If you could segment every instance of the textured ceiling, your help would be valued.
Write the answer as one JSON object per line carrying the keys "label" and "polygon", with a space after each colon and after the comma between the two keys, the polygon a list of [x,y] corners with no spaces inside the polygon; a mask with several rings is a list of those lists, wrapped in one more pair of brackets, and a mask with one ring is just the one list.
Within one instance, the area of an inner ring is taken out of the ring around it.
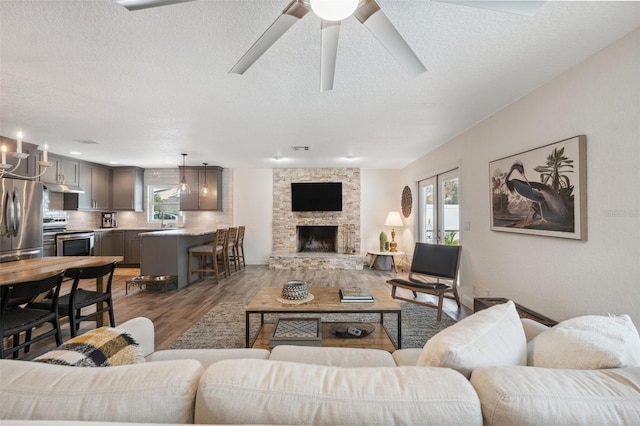
{"label": "textured ceiling", "polygon": [[[334,90],[320,93],[320,20],[311,13],[301,20],[243,75],[228,74],[229,70],[284,9],[290,0],[205,0],[132,12],[109,0],[0,0],[0,134],[11,137],[22,128],[26,141],[41,145],[48,141],[52,152],[67,155],[71,151],[82,151],[81,158],[94,162],[166,168],[181,163],[180,152],[188,152],[187,165],[205,162],[226,167],[331,167],[398,168],[406,165],[640,26],[640,2],[546,2],[535,16],[528,17],[432,1],[379,0],[380,5],[429,70],[415,79],[407,75],[364,26],[351,16],[341,27]],[[309,145],[309,151],[292,151],[292,145]],[[91,140],[99,144],[84,144],[76,141]]]}

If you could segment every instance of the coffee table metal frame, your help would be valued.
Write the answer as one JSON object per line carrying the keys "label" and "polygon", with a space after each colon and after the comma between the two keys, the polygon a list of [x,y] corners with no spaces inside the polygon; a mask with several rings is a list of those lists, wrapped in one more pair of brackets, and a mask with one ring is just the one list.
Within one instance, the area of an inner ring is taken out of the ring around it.
{"label": "coffee table metal frame", "polygon": [[[246,347],[249,348],[252,340],[256,340],[264,324],[264,314],[293,314],[297,313],[338,314],[362,314],[373,313],[380,314],[380,324],[396,349],[400,349],[402,332],[401,323],[401,307],[381,286],[368,289],[374,298],[374,302],[356,303],[344,303],[340,301],[339,292],[339,287],[310,287],[309,292],[314,295],[314,300],[300,304],[284,304],[275,299],[281,295],[281,287],[262,287],[250,302],[245,311],[246,319],[245,329]],[[397,344],[391,339],[391,335],[384,323],[384,314],[395,314],[397,318]],[[251,315],[260,315],[260,327],[252,336],[250,320]]]}

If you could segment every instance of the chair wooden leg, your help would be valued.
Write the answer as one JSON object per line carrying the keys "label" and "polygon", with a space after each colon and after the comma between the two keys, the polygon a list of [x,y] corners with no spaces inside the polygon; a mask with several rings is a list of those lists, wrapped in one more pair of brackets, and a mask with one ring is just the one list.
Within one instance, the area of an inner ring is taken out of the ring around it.
{"label": "chair wooden leg", "polygon": [[188,266],[188,277],[187,281],[190,285],[192,279],[193,269],[193,257],[190,253],[189,255]]}
{"label": "chair wooden leg", "polygon": [[109,309],[109,316],[111,327],[116,327],[115,317],[114,312],[112,299],[110,296],[109,298],[107,301],[107,302]]}
{"label": "chair wooden leg", "polygon": [[441,319],[443,306],[444,294],[442,293],[440,293],[438,297],[438,298],[437,319],[435,320],[439,322]]}
{"label": "chair wooden leg", "polygon": [[[19,334],[15,334],[14,336],[13,334],[13,347],[15,347],[19,345]],[[15,350],[12,355],[14,359],[17,359],[19,355],[19,350]]]}
{"label": "chair wooden leg", "polygon": [[217,256],[215,253],[212,258],[212,264],[214,271],[216,282],[218,285],[219,283],[219,269],[218,265]]}
{"label": "chair wooden leg", "polygon": [[[27,330],[25,333],[25,343],[31,341],[32,337],[32,330]],[[25,354],[29,352],[30,348],[30,345],[26,345],[28,346],[25,346],[24,351]]]}

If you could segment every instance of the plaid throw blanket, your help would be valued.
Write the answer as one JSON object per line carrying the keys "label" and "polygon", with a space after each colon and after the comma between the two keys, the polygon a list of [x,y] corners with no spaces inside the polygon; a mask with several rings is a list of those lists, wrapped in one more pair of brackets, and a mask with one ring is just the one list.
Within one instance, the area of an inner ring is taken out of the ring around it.
{"label": "plaid throw blanket", "polygon": [[101,327],[74,338],[55,349],[34,359],[35,362],[40,362],[61,365],[83,367],[102,367],[140,363],[144,362],[142,351],[137,342],[125,331],[117,328]]}

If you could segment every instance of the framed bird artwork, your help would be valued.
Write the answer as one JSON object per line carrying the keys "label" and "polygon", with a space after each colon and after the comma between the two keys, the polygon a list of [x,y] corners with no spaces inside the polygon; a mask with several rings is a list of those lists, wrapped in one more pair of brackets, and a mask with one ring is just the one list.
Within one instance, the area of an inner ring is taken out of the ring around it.
{"label": "framed bird artwork", "polygon": [[579,135],[574,137],[493,161],[489,163],[491,208],[491,230],[583,240],[587,240],[586,201],[586,135]]}

